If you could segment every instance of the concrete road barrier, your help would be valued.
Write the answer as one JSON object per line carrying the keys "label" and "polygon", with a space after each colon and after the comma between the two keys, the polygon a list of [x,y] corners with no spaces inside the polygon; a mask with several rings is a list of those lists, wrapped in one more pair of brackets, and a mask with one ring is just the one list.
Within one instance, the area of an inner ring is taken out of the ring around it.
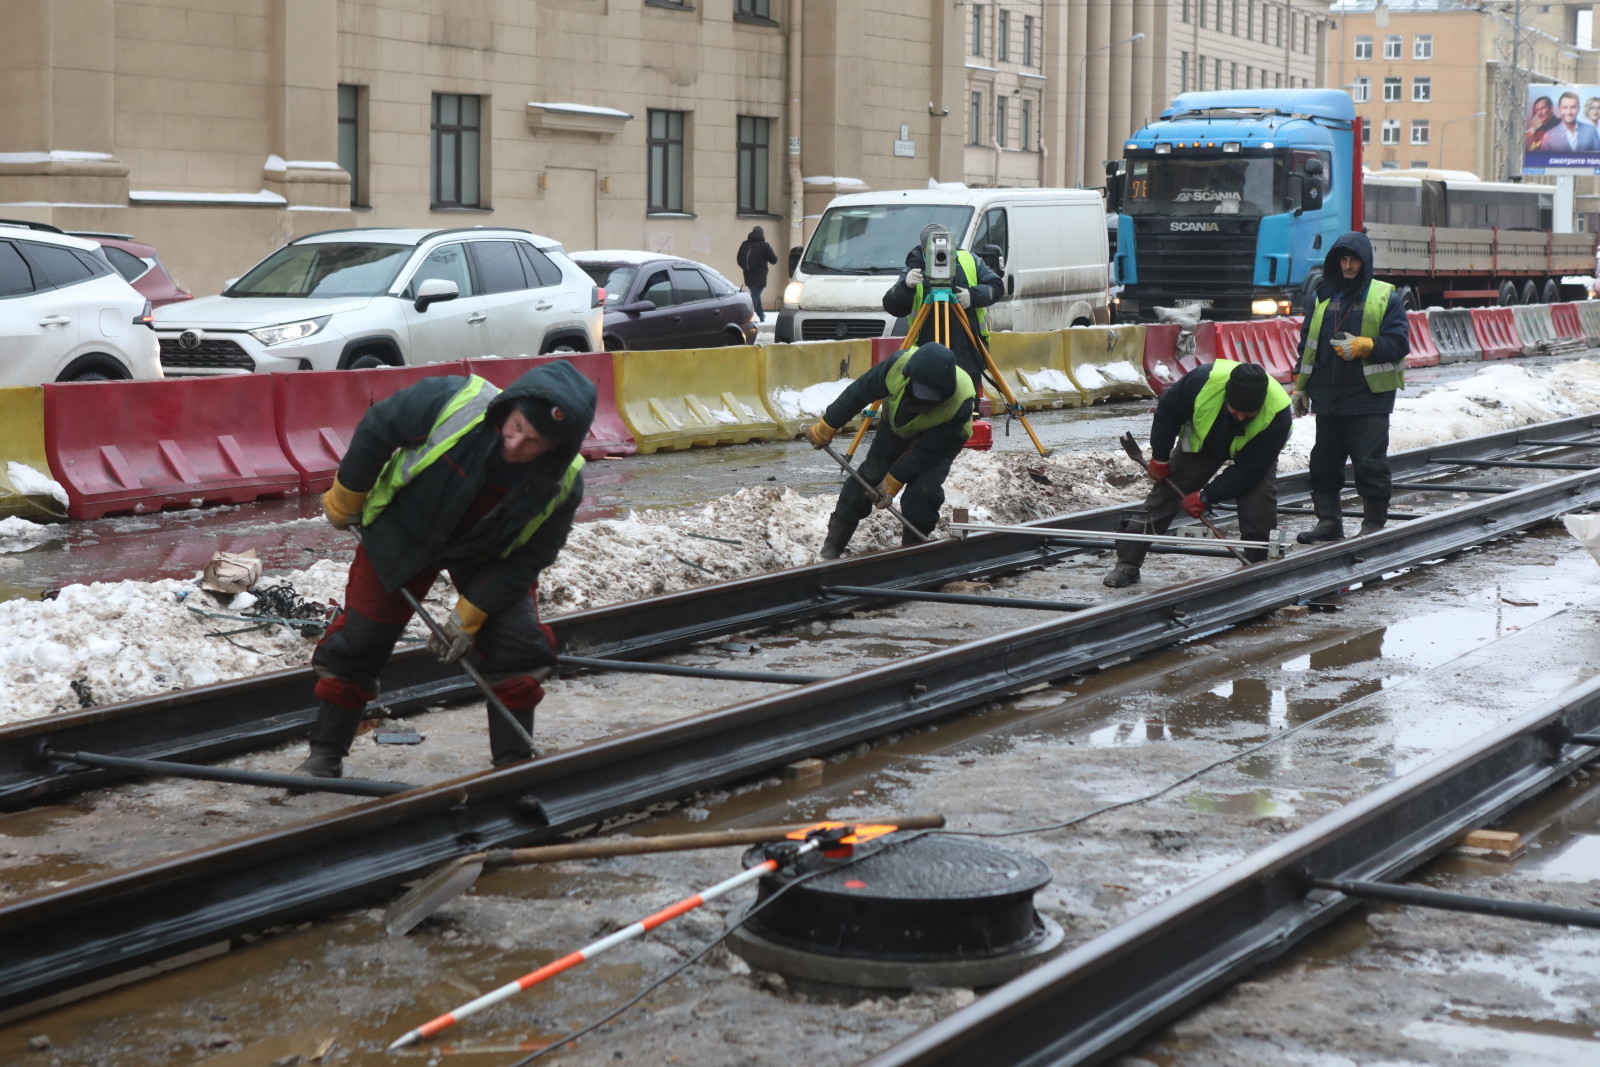
{"label": "concrete road barrier", "polygon": [[[26,493],[23,489],[40,480],[53,479],[45,446],[43,391],[39,386],[0,388],[0,517],[18,517],[38,522],[50,522],[67,517],[67,505],[46,493]],[[12,476],[13,464],[24,485],[20,486]]]}
{"label": "concrete road barrier", "polygon": [[762,347],[758,386],[767,410],[785,437],[796,437],[819,418],[825,409],[851,381],[865,373],[873,367],[875,340],[861,340],[773,345]]}
{"label": "concrete road barrier", "polygon": [[764,355],[758,345],[699,350],[625,351],[613,354],[618,408],[641,454],[707,445],[778,439],[784,432],[767,408],[759,386]]}
{"label": "concrete road barrier", "polygon": [[[1083,406],[1091,402],[1069,375],[1066,363],[1066,331],[1035,333],[1001,331],[991,334],[990,352],[1004,382],[1013,392],[1024,410],[1042,410]],[[1003,399],[997,396],[994,400],[996,411],[1003,407]]]}
{"label": "concrete road barrier", "polygon": [[1074,327],[1064,331],[1066,371],[1079,392],[1089,404],[1116,398],[1147,398],[1156,395],[1144,377],[1143,362],[1145,344],[1144,325],[1130,325]]}
{"label": "concrete road barrier", "polygon": [[1523,305],[1511,308],[1523,352],[1531,351],[1541,344],[1549,344],[1559,340],[1551,318],[1549,305]]}
{"label": "concrete road barrier", "polygon": [[1482,356],[1471,324],[1470,313],[1465,309],[1431,309],[1427,313],[1429,324],[1439,352],[1440,364],[1482,360]]}

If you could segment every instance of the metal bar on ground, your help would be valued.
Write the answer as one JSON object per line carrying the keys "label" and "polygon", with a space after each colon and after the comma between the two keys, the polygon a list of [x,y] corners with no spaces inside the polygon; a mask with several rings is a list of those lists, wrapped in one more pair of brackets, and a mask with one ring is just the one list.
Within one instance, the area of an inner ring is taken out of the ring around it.
{"label": "metal bar on ground", "polygon": [[820,592],[832,596],[869,597],[915,601],[964,604],[979,606],[1011,607],[1058,611],[1079,611],[1098,606],[1095,602],[1058,601],[1026,598],[1011,598],[978,594],[961,594],[889,588],[878,586],[824,586]]}
{"label": "metal bar on ground", "polygon": [[48,758],[92,768],[117,770],[143,775],[160,776],[288,789],[300,792],[321,792],[370,797],[386,797],[418,788],[411,784],[354,779],[317,778],[308,776],[196,765],[170,761],[132,759],[84,752],[64,752],[46,748],[43,754]]}
{"label": "metal bar on ground", "polygon": [[699,667],[655,662],[641,662],[617,659],[563,655],[559,657],[559,667],[576,667],[591,670],[668,675],[737,681],[794,684],[808,684],[830,680],[831,676]]}
{"label": "metal bar on ground", "polygon": [[[1314,509],[1306,505],[1291,505],[1279,504],[1276,511],[1297,514],[1314,514]],[[1408,521],[1419,517],[1414,513],[1409,513],[1390,511],[1386,514],[1389,520],[1400,521]],[[1351,509],[1345,509],[1340,512],[1343,517],[1354,518],[1365,518],[1365,512]],[[1212,504],[1213,509],[1224,511],[1237,511],[1237,505],[1231,504]]]}
{"label": "metal bar on ground", "polygon": [[[1233,539],[1201,538],[1185,535],[1136,534],[1119,531],[1106,537],[1113,541],[1136,541],[1156,545],[1186,545],[1227,546],[1270,550],[1275,547],[1282,547],[1276,542]],[[1031,535],[1052,539],[1071,535],[1076,531],[1023,526],[990,525],[952,522],[947,525],[950,530],[971,533],[1001,533]]]}
{"label": "metal bar on ground", "polygon": [[1600,911],[1520,901],[1497,899],[1384,882],[1318,878],[1312,883],[1319,889],[1335,891],[1348,897],[1544,923],[1600,929]]}
{"label": "metal bar on ground", "polygon": [[[1469,485],[1414,482],[1392,482],[1391,486],[1393,490],[1424,492],[1456,492],[1486,494],[1506,494],[1515,492],[1523,487]],[[1345,488],[1355,488],[1355,482],[1346,482]]]}
{"label": "metal bar on ground", "polygon": [[1600,448],[1600,441],[1567,439],[1557,440],[1542,440],[1517,438],[1516,444],[1521,446],[1534,447]]}
{"label": "metal bar on ground", "polygon": [[1568,471],[1597,469],[1597,464],[1560,463],[1544,461],[1522,461],[1498,459],[1460,459],[1448,458],[1435,461],[1441,464],[1446,464],[1486,468],[1530,469]]}

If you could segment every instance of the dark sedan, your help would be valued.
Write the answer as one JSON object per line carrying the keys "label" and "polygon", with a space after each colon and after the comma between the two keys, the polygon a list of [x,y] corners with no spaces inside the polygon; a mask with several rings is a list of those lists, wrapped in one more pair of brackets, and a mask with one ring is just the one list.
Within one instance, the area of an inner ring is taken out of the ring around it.
{"label": "dark sedan", "polygon": [[753,344],[757,330],[752,299],[711,267],[688,259],[638,251],[604,250],[571,253],[571,257],[605,292],[604,317],[604,346],[607,350],[695,348]]}

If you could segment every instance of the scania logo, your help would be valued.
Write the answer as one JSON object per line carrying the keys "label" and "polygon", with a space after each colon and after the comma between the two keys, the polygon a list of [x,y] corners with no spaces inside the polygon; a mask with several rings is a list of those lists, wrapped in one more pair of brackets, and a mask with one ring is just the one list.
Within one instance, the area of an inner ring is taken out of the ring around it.
{"label": "scania logo", "polygon": [[201,332],[197,330],[185,330],[179,335],[178,342],[181,347],[186,350],[192,350],[196,349],[200,346],[203,336]]}
{"label": "scania logo", "polygon": [[1217,222],[1205,221],[1174,221],[1169,223],[1169,229],[1174,232],[1220,232],[1220,226]]}

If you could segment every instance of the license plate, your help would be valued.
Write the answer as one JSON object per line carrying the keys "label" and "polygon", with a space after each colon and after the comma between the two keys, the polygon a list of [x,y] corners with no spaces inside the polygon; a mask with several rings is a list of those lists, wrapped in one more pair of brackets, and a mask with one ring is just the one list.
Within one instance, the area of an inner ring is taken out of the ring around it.
{"label": "license plate", "polygon": [[1174,306],[1178,308],[1211,308],[1213,305],[1213,300],[1208,298],[1191,298],[1189,299],[1178,299],[1174,301]]}

